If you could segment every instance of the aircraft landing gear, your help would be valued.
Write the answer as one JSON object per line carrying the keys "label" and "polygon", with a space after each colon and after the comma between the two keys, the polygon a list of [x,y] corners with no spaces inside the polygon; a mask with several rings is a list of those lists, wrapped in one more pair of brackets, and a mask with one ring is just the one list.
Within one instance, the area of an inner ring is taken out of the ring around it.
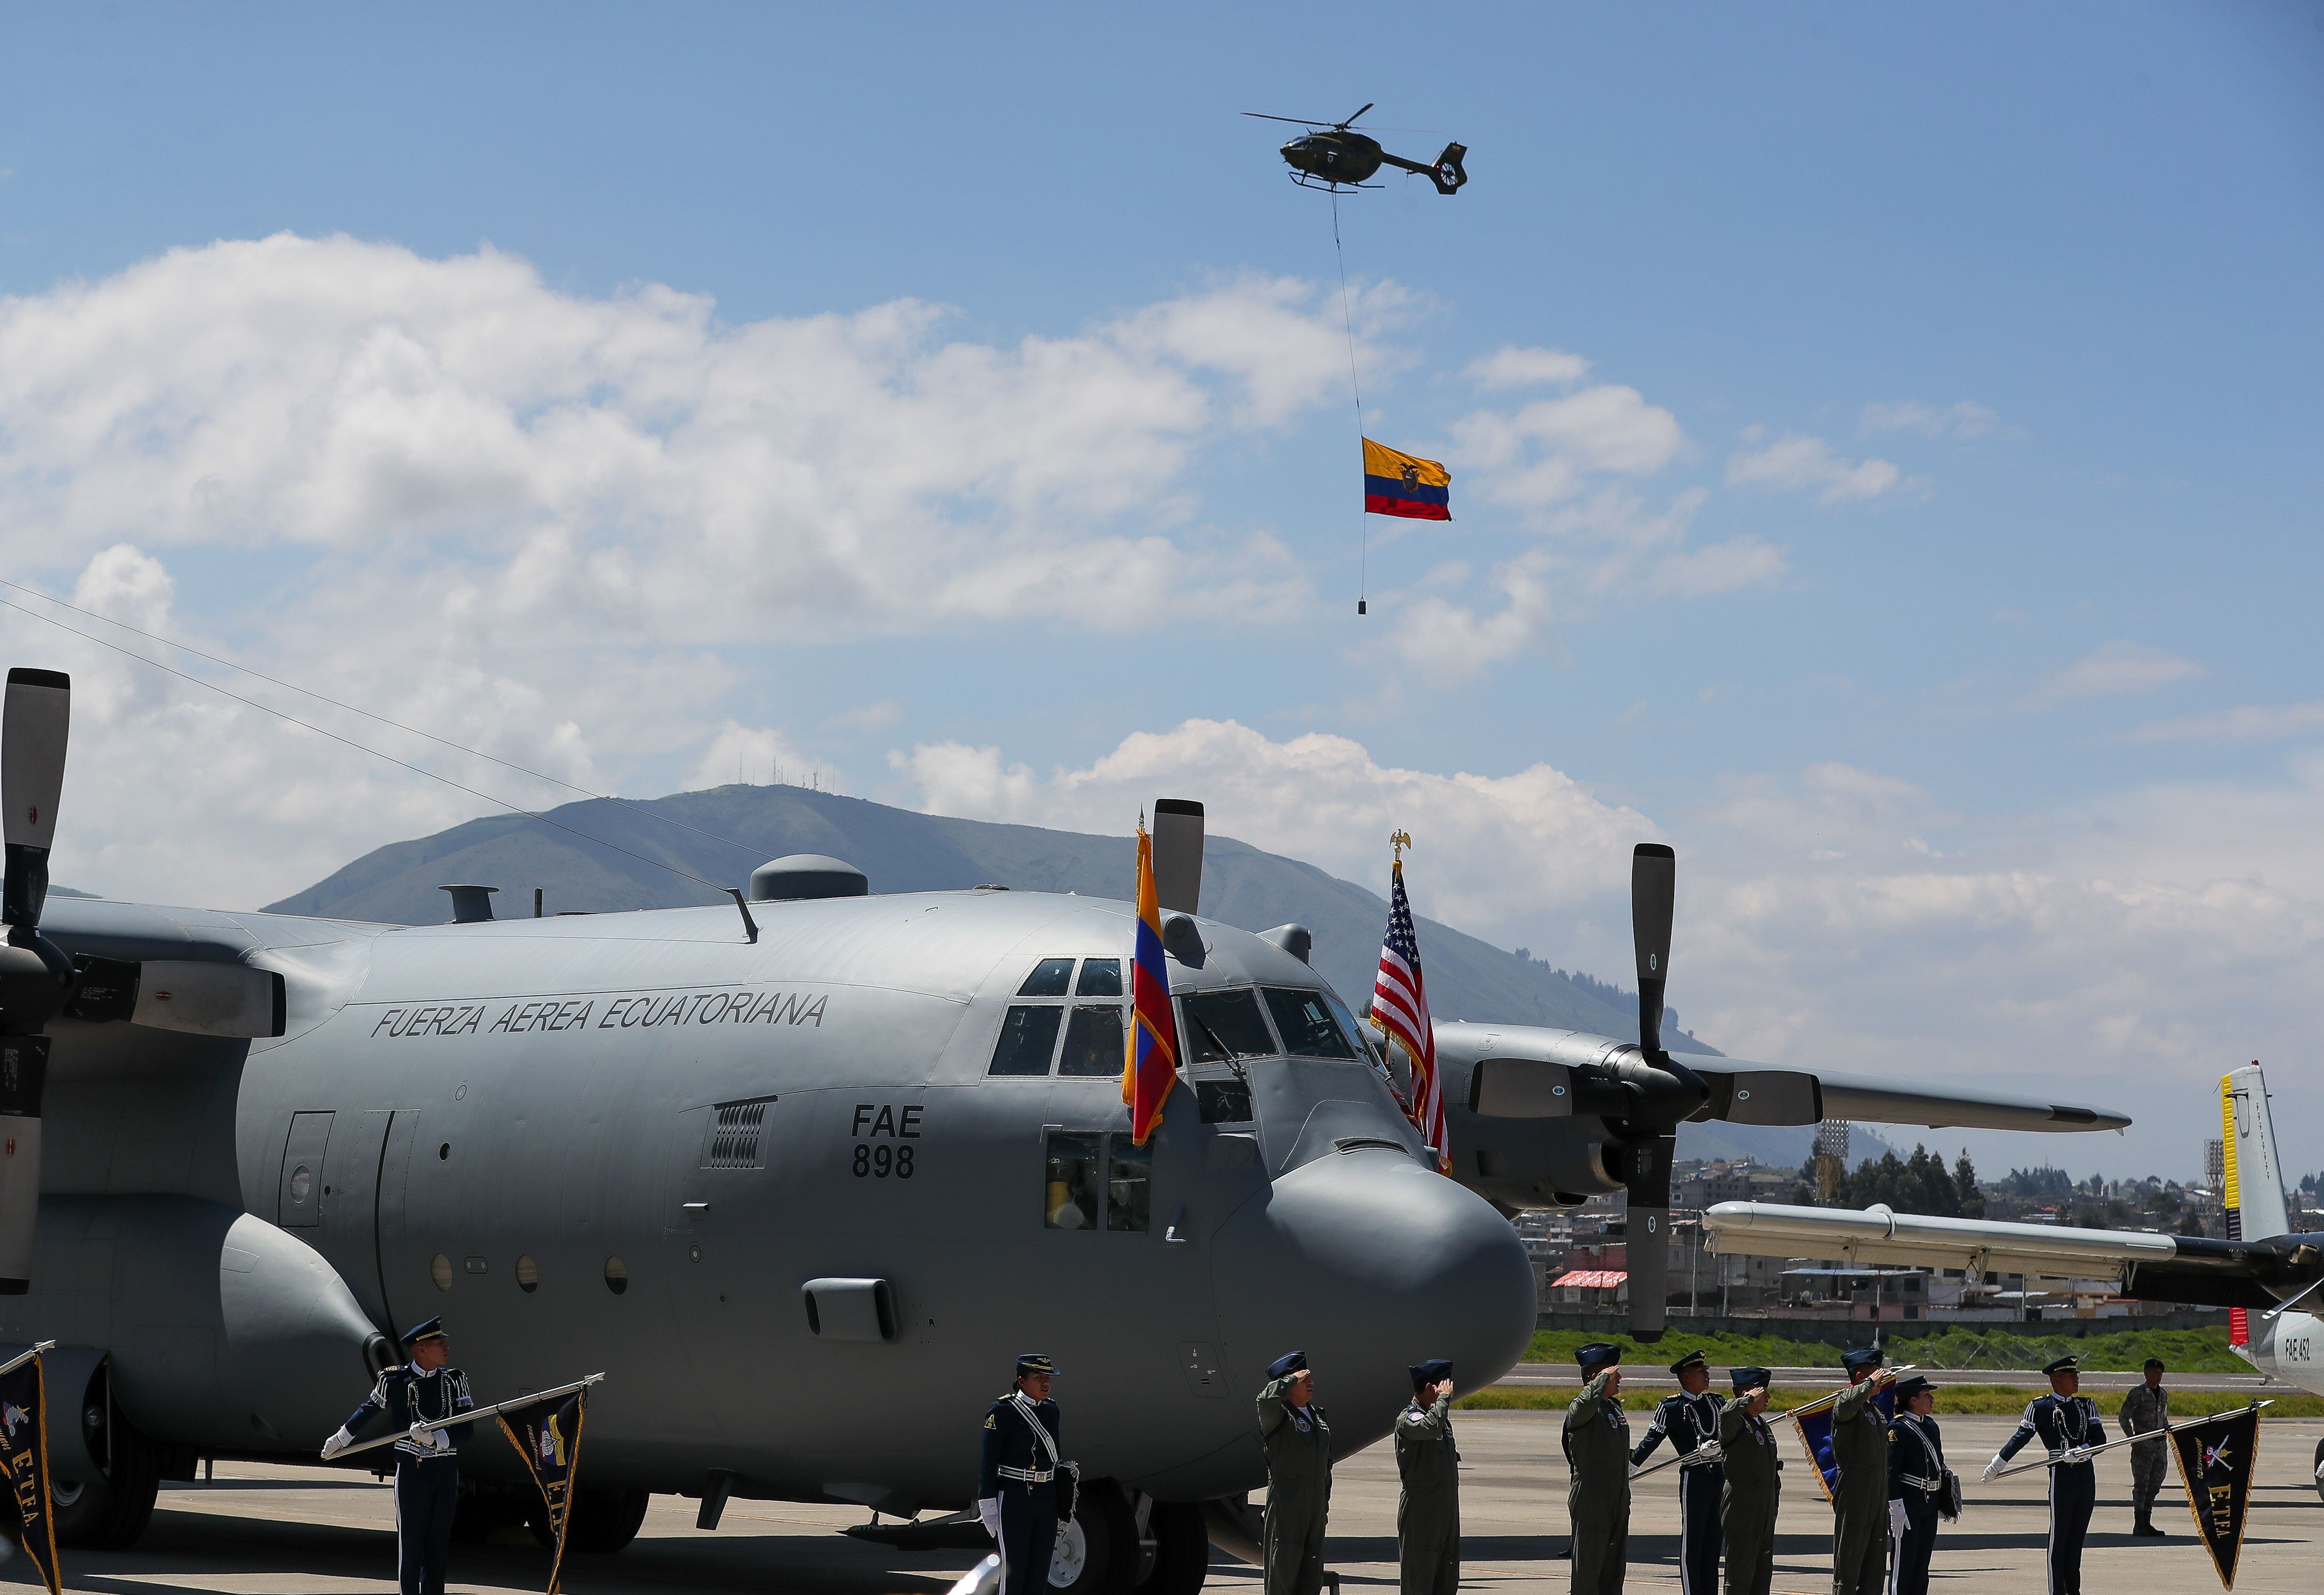
{"label": "aircraft landing gear", "polygon": [[1085,1481],[1079,1494],[1074,1519],[1066,1528],[1050,1567],[1051,1595],[1198,1595],[1207,1570],[1210,1543],[1199,1505],[1161,1501],[1128,1491],[1112,1479]]}
{"label": "aircraft landing gear", "polygon": [[[649,1490],[605,1488],[579,1489],[575,1495],[567,1541],[568,1551],[586,1554],[614,1554],[625,1548],[638,1535],[651,1498]],[[545,1517],[533,1525],[536,1536],[548,1545]]]}
{"label": "aircraft landing gear", "polygon": [[87,1549],[123,1549],[133,1544],[143,1532],[154,1509],[162,1460],[159,1444],[130,1423],[111,1403],[107,1370],[100,1366],[80,1405],[84,1436],[89,1454],[100,1463],[97,1477],[82,1480],[54,1479],[51,1490],[55,1534],[59,1545]]}

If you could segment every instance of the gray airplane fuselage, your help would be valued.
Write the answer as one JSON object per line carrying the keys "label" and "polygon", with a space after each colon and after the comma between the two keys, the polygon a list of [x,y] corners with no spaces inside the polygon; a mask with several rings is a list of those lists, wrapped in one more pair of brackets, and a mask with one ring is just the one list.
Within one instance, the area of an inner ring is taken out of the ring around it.
{"label": "gray airplane fuselage", "polygon": [[[1118,1070],[1086,1043],[1117,1033],[1126,994],[1021,996],[1043,962],[1128,960],[1134,920],[1123,902],[983,890],[758,904],[755,945],[730,907],[405,928],[58,899],[45,926],[68,950],[124,958],[235,959],[284,974],[287,1033],[246,1043],[60,1019],[44,1119],[44,1190],[33,1290],[0,1302],[0,1336],[110,1351],[123,1412],[161,1440],[208,1451],[309,1453],[364,1393],[364,1338],[441,1314],[480,1402],[604,1370],[587,1418],[588,1469],[595,1482],[695,1494],[724,1471],[741,1495],[853,1500],[899,1513],[968,1502],[982,1411],[1025,1350],[1056,1358],[1066,1446],[1086,1472],[1175,1500],[1231,1495],[1264,1482],[1250,1402],[1270,1358],[1306,1349],[1343,1451],[1379,1438],[1408,1393],[1406,1363],[1449,1356],[1464,1387],[1489,1382],[1517,1360],[1533,1326],[1534,1281],[1520,1244],[1486,1202],[1424,1166],[1421,1146],[1370,1060],[1288,1055],[1286,1022],[1262,1056],[1194,1066],[1145,1154],[1130,1148]],[[1325,991],[1308,965],[1260,937],[1202,920],[1202,966],[1170,965],[1176,991]],[[1005,1037],[1054,1028],[1049,1071],[993,1074]],[[509,1448],[480,1431],[466,1465],[506,1471]]]}

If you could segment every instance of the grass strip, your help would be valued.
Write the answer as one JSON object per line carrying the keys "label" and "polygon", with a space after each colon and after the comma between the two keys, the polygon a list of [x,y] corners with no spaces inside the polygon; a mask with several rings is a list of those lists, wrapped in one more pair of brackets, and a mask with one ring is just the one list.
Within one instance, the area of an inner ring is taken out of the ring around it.
{"label": "grass strip", "polygon": [[[2021,1388],[1969,1384],[1946,1384],[1937,1379],[1937,1415],[2018,1416],[2041,1392]],[[1456,1407],[1472,1410],[1564,1410],[1580,1393],[1578,1388],[1490,1388],[1456,1399]],[[2238,1410],[2249,1404],[2250,1396],[2237,1392],[2172,1390],[2171,1399],[2173,1422]],[[2288,1392],[2274,1397],[2264,1415],[2270,1418],[2324,1418],[2324,1397]],[[1775,1414],[1831,1394],[1830,1389],[1777,1387],[1771,1393],[1771,1411]],[[2111,1422],[2126,1393],[2094,1392],[2102,1415]],[[1639,1394],[1625,1399],[1626,1407],[1642,1414],[1651,1409],[1655,1398]]]}
{"label": "grass strip", "polygon": [[[1888,1324],[1886,1346],[1893,1360],[1913,1362],[1928,1370],[2037,1369],[2061,1355],[2078,1356],[2086,1369],[2136,1372],[2149,1357],[2161,1358],[2172,1371],[2248,1374],[2252,1367],[2229,1351],[2226,1326],[2191,1331],[2130,1331],[2091,1336],[2052,1336],[1951,1326],[1938,1333],[1906,1337]],[[1624,1361],[1663,1368],[1685,1351],[1700,1349],[1715,1366],[1840,1367],[1841,1348],[1819,1341],[1790,1340],[1779,1336],[1689,1335],[1683,1320],[1674,1320],[1663,1341],[1646,1347],[1625,1338],[1576,1331],[1536,1331],[1524,1360],[1572,1364],[1573,1352],[1581,1344],[1602,1339],[1623,1347]],[[1862,1332],[1868,1341],[1873,1326],[1865,1324]]]}

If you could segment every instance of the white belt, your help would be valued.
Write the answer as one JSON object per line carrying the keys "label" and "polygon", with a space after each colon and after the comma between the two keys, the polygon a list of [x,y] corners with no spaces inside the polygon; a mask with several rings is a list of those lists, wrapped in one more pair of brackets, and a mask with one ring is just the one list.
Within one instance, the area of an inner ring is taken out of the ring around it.
{"label": "white belt", "polygon": [[1047,1482],[1054,1479],[1054,1471],[1024,1469],[1001,1466],[997,1469],[998,1474],[1003,1478],[1031,1483]]}
{"label": "white belt", "polygon": [[1919,1489],[1933,1493],[1941,1489],[1941,1480],[1908,1475],[1899,1475],[1900,1481]]}

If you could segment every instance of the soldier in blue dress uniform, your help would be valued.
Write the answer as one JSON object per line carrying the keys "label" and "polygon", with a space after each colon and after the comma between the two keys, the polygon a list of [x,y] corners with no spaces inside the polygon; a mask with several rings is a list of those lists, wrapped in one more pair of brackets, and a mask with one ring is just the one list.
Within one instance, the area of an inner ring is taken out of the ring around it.
{"label": "soldier in blue dress uniform", "polygon": [[391,1427],[407,1431],[394,1445],[400,1595],[443,1595],[458,1487],[457,1448],[470,1438],[473,1423],[425,1431],[420,1426],[470,1410],[473,1405],[466,1373],[451,1366],[448,1338],[439,1316],[410,1329],[403,1338],[410,1363],[381,1373],[372,1393],[321,1449],[328,1461],[353,1442],[355,1431],[383,1414]]}
{"label": "soldier in blue dress uniform", "polygon": [[985,1416],[977,1488],[978,1516],[997,1543],[1002,1561],[1002,1595],[1038,1595],[1046,1587],[1062,1516],[1070,1512],[1070,1470],[1061,1460],[1059,1408],[1049,1397],[1056,1369],[1047,1355],[1027,1353],[1017,1360],[1014,1388],[993,1402]]}
{"label": "soldier in blue dress uniform", "polygon": [[[1705,1461],[1680,1463],[1681,1559],[1682,1595],[1716,1595],[1721,1555],[1720,1510],[1726,1476],[1714,1451]],[[1632,1468],[1641,1465],[1667,1437],[1682,1458],[1716,1443],[1720,1399],[1709,1393],[1710,1375],[1704,1354],[1695,1350],[1669,1366],[1680,1383],[1680,1394],[1663,1398],[1656,1406],[1644,1438],[1629,1454]]]}
{"label": "soldier in blue dress uniform", "polygon": [[1890,1595],[1928,1595],[1931,1564],[1943,1497],[1945,1464],[1938,1425],[1932,1415],[1935,1389],[1927,1379],[1916,1374],[1896,1383],[1896,1415],[1888,1430],[1888,1487],[1891,1539]]}
{"label": "soldier in blue dress uniform", "polygon": [[2078,1358],[2060,1357],[2043,1369],[2052,1379],[2052,1393],[2030,1403],[2016,1431],[1987,1466],[1983,1477],[1989,1480],[2030,1441],[2038,1436],[2053,1463],[2049,1469],[2048,1595],[2080,1595],[2080,1566],[2083,1545],[2095,1502],[2095,1468],[2084,1451],[2104,1440],[2103,1423],[2093,1400],[2079,1395]]}

